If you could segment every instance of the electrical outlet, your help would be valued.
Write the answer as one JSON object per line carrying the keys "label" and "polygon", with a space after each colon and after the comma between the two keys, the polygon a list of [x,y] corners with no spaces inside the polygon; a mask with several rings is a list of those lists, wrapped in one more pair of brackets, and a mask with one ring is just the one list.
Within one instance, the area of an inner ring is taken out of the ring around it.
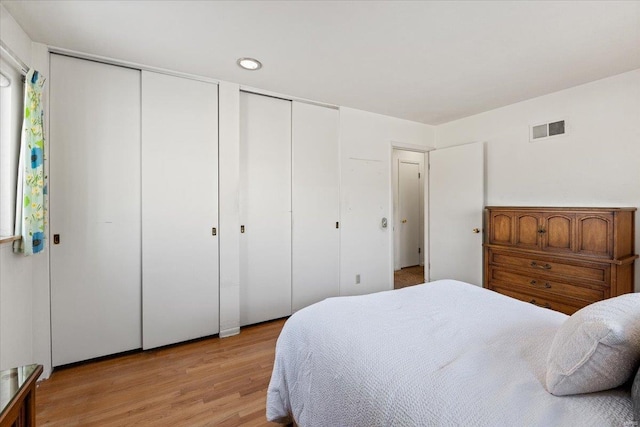
{"label": "electrical outlet", "polygon": [[355,280],[355,284],[360,284],[360,279],[361,281],[360,274],[357,274]]}

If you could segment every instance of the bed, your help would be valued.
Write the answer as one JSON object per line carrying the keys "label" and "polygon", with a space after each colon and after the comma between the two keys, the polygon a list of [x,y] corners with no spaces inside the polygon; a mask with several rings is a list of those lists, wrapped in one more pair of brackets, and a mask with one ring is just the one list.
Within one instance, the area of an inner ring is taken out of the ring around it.
{"label": "bed", "polygon": [[635,426],[630,380],[624,385],[607,391],[556,397],[545,389],[548,353],[557,332],[569,316],[519,301],[479,287],[451,280],[443,280],[397,290],[361,296],[331,298],[299,311],[288,319],[277,342],[275,361],[267,396],[267,419],[284,424],[295,422],[299,426],[412,426],[446,425],[487,426]]}

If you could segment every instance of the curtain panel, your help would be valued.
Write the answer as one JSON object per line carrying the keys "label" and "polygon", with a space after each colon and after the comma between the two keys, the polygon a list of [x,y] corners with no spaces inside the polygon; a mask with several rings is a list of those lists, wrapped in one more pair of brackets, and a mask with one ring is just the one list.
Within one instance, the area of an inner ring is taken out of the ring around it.
{"label": "curtain panel", "polygon": [[21,236],[21,240],[14,242],[14,252],[30,255],[41,252],[44,248],[46,217],[46,193],[44,167],[44,157],[45,145],[43,119],[42,90],[46,79],[38,71],[30,69],[26,77],[24,103],[24,118],[22,128],[16,208],[16,217],[15,234]]}

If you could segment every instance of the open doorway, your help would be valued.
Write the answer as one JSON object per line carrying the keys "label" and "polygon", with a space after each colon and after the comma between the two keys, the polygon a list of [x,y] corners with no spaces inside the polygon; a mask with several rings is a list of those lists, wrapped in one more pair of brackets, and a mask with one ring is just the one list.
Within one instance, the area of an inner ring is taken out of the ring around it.
{"label": "open doorway", "polygon": [[425,153],[398,149],[394,148],[392,158],[393,215],[394,221],[393,227],[394,233],[394,290],[404,287],[426,282],[424,269],[425,261],[425,184],[426,180],[425,171]]}

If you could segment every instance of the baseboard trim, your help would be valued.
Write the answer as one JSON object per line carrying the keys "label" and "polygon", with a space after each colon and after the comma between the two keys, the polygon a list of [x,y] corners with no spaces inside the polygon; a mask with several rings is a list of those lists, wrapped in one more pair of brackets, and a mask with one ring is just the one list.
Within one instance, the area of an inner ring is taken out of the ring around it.
{"label": "baseboard trim", "polygon": [[237,335],[240,333],[240,327],[233,327],[235,328],[225,329],[227,330],[222,330],[219,332],[219,336],[220,338],[224,338],[232,336]]}

